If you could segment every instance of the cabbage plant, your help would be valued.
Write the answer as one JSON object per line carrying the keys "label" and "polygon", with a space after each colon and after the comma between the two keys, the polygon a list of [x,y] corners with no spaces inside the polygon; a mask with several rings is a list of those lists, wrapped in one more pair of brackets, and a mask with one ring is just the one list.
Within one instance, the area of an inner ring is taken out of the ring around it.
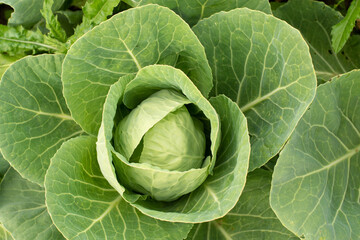
{"label": "cabbage plant", "polygon": [[[330,225],[317,235],[310,223],[303,226],[291,216],[292,210],[297,211],[303,203],[295,191],[312,196],[319,193],[316,189],[309,193],[302,186],[296,185],[297,176],[290,168],[303,169],[305,178],[322,170],[312,170],[316,162],[309,166],[302,161],[305,157],[315,159],[319,157],[310,140],[327,150],[320,137],[336,138],[336,134],[306,136],[307,127],[318,123],[310,117],[320,111],[321,95],[314,100],[317,81],[308,45],[298,30],[281,20],[271,15],[269,4],[262,1],[257,5],[248,1],[238,1],[234,4],[214,5],[210,10],[189,1],[150,1],[127,1],[132,8],[114,15],[76,40],[65,54],[46,54],[25,57],[12,64],[3,75],[0,87],[0,146],[3,157],[11,165],[0,185],[0,223],[16,239],[274,239],[298,239],[302,236],[336,236],[339,226],[343,226],[345,217],[331,224],[326,217],[335,211],[323,211],[323,218]],[[333,87],[333,95],[345,96],[350,84],[356,84],[354,74],[345,76],[319,89],[320,94]],[[349,140],[341,153],[350,158],[358,152],[358,139],[354,135],[354,141]],[[272,178],[270,172],[259,168],[275,161],[280,151],[280,157]],[[351,230],[358,218],[345,209]],[[323,169],[338,165],[344,158],[338,156]],[[350,207],[357,205],[350,193],[344,196]],[[301,213],[302,220],[315,222],[317,218]],[[357,130],[354,116],[345,128]],[[306,204],[308,212],[316,203],[316,199]],[[351,92],[351,101],[355,104],[358,94]],[[357,232],[343,236],[356,238]],[[349,186],[356,188],[357,178]],[[186,5],[192,6],[192,11],[187,11]],[[347,84],[343,89],[340,80]],[[331,128],[336,123],[329,121]],[[350,76],[352,80],[341,80]],[[286,194],[291,194],[293,201]]]}

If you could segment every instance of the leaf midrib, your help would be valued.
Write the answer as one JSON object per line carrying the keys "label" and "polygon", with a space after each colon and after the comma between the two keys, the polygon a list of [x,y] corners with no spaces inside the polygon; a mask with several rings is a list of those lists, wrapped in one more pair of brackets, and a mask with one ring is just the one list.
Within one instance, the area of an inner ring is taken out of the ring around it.
{"label": "leaf midrib", "polygon": [[358,145],[358,146],[350,150],[344,155],[340,157],[328,164],[320,168],[297,177],[301,177],[304,178],[311,175],[321,172],[325,170],[329,169],[345,160],[350,158],[354,155],[360,152],[360,145]]}

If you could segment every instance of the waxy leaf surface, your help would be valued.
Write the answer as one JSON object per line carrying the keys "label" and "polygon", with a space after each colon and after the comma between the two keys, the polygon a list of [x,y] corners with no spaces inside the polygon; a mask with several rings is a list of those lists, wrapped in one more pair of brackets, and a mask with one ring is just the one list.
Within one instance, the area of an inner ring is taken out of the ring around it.
{"label": "waxy leaf surface", "polygon": [[151,3],[156,4],[170,8],[178,14],[191,26],[195,25],[200,19],[206,18],[210,16],[215,13],[222,11],[228,11],[237,8],[248,7],[246,8],[262,11],[271,15],[271,11],[269,1],[265,0],[247,1],[249,0],[196,0],[198,1],[190,0],[124,0],[133,6],[139,6]]}
{"label": "waxy leaf surface", "polygon": [[120,77],[130,73],[136,73],[145,66],[158,63],[175,66],[185,72],[193,81],[204,95],[208,94],[212,87],[211,71],[207,62],[204,50],[199,41],[188,25],[177,15],[169,9],[155,5],[147,5],[119,13],[87,33],[72,45],[64,60],[62,79],[64,83],[64,94],[73,117],[87,132],[96,135],[100,126],[103,104],[110,86],[117,81]]}
{"label": "waxy leaf surface", "polygon": [[225,217],[206,223],[196,224],[189,234],[187,239],[198,240],[208,239],[217,240],[233,240],[237,239],[256,240],[262,239],[263,240],[294,240],[299,239],[283,226],[270,207],[269,200],[269,196],[271,180],[271,172],[259,169],[252,172],[248,175],[245,188],[237,204]]}
{"label": "waxy leaf surface", "polygon": [[20,174],[27,179],[42,185],[44,180],[45,173],[48,167],[51,158],[64,141],[68,139],[83,133],[80,127],[75,123],[70,114],[62,94],[62,86],[60,77],[63,55],[41,55],[25,57],[13,64],[5,73],[2,78],[0,88],[0,147],[3,155]]}
{"label": "waxy leaf surface", "polygon": [[51,216],[55,224],[67,239],[157,239],[163,240],[168,239],[184,239],[192,226],[191,224],[163,222],[153,218],[146,216],[127,203],[114,188],[111,187],[107,181],[102,175],[96,159],[96,138],[88,136],[84,136],[72,139],[63,144],[53,158],[46,176],[45,186],[46,190],[46,202]]}
{"label": "waxy leaf surface", "polygon": [[[63,240],[64,238],[54,225],[48,213],[45,203],[45,193],[44,188],[23,178],[13,169],[9,169],[0,185],[0,221],[15,239],[24,240],[32,239],[43,240]],[[2,239],[0,234],[0,239]]]}
{"label": "waxy leaf surface", "polygon": [[283,224],[290,230],[299,236],[303,236],[307,239],[336,239],[347,240],[360,238],[360,205],[359,201],[360,169],[360,71],[358,70],[343,75],[319,87],[314,101],[296,128],[290,140],[281,153],[274,170],[271,194],[271,206]]}
{"label": "waxy leaf surface", "polygon": [[212,95],[224,94],[237,103],[247,119],[251,138],[251,154],[249,170],[252,170],[264,164],[272,157],[278,153],[294,129],[297,123],[311,102],[315,94],[316,80],[308,47],[298,31],[279,19],[261,12],[247,9],[236,9],[229,12],[221,12],[199,22],[193,29],[205,48],[208,59],[213,72],[214,84]]}

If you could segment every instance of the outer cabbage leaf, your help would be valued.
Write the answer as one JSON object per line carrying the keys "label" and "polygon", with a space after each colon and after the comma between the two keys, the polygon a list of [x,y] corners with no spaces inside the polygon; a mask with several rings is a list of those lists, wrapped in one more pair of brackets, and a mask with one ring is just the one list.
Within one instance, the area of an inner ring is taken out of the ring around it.
{"label": "outer cabbage leaf", "polygon": [[61,66],[63,59],[63,55],[41,55],[26,57],[14,63],[5,73],[2,78],[0,88],[0,147],[3,155],[20,174],[27,179],[42,185],[44,180],[45,173],[50,162],[50,159],[65,140],[83,133],[82,129],[76,124],[70,115],[64,99],[62,95],[62,86],[60,77],[61,71]]}
{"label": "outer cabbage leaf", "polygon": [[4,228],[3,224],[0,223],[0,239],[5,240],[13,240],[13,238],[10,232],[9,232]]}
{"label": "outer cabbage leaf", "polygon": [[264,164],[271,158],[277,154],[283,146],[314,97],[316,85],[316,79],[309,52],[308,47],[298,31],[279,19],[261,12],[247,9],[237,9],[229,12],[221,12],[199,22],[193,29],[205,48],[209,62],[213,72],[214,84],[212,95],[225,94],[239,105],[247,118],[251,140],[251,156],[249,170],[252,170]]}
{"label": "outer cabbage leaf", "polygon": [[190,28],[182,19],[169,9],[155,5],[146,5],[146,6],[130,9],[118,14],[87,33],[72,45],[64,60],[62,78],[64,85],[64,94],[73,117],[82,126],[84,130],[92,134],[97,134],[101,121],[101,110],[110,86],[122,76],[131,73],[135,73],[145,66],[158,63],[172,65],[184,71],[194,82],[203,94],[207,95],[212,87],[211,71],[207,62],[204,50],[199,41]]}
{"label": "outer cabbage leaf", "polygon": [[4,54],[0,54],[0,81],[1,79],[1,78],[4,73],[11,64],[23,56],[9,56]]}
{"label": "outer cabbage leaf", "polygon": [[[180,71],[169,66],[155,66],[144,67],[133,80],[126,87],[123,78],[111,87],[104,106],[103,121],[99,132],[97,145],[98,161],[104,175],[109,181],[124,197],[128,201],[142,212],[148,215],[162,220],[184,222],[199,222],[208,221],[225,215],[236,203],[244,186],[247,170],[250,147],[247,129],[246,120],[236,105],[223,96],[211,101],[220,119],[223,133],[219,150],[216,156],[216,163],[213,169],[213,175],[208,177],[202,185],[190,194],[184,196],[178,200],[170,203],[161,202],[132,193],[119,184],[116,178],[115,170],[112,165],[114,155],[111,143],[114,118],[118,101],[123,102],[125,88],[131,93],[127,98],[128,103],[135,106],[154,91],[167,88],[180,90],[190,101],[195,102],[204,111],[209,109],[201,106],[206,104],[206,100],[202,98],[201,94],[186,76]],[[211,131],[212,153],[216,152],[216,144],[219,131]],[[187,187],[192,184],[193,178],[183,178],[183,187]],[[206,118],[215,118],[213,115],[205,112]],[[210,165],[215,163],[213,159]]]}
{"label": "outer cabbage leaf", "polygon": [[[8,22],[9,25],[22,25],[26,27],[30,27],[39,21],[41,18],[40,10],[42,9],[44,0],[1,0],[0,3],[3,3],[11,6],[14,10]],[[52,6],[53,10],[56,10],[60,8],[64,2],[64,0],[56,0],[54,5]]]}
{"label": "outer cabbage leaf", "polygon": [[258,169],[248,174],[246,185],[242,194],[237,204],[225,217],[206,223],[196,224],[189,234],[187,240],[191,239],[195,240],[199,239],[226,240],[235,239],[258,240],[260,239],[265,240],[292,240],[299,239],[283,226],[270,207],[269,201],[269,197],[271,182],[271,172],[262,169]]}
{"label": "outer cabbage leaf", "polygon": [[303,236],[307,239],[336,239],[347,240],[360,238],[360,210],[359,195],[360,177],[359,173],[360,167],[360,71],[358,70],[343,75],[319,87],[314,101],[296,128],[290,140],[281,153],[274,171],[271,194],[271,206],[283,224],[290,230],[299,236]]}
{"label": "outer cabbage leaf", "polygon": [[215,13],[222,11],[228,11],[232,9],[244,7],[265,12],[266,13],[271,14],[271,11],[269,1],[265,0],[250,1],[246,0],[200,0],[196,1],[192,0],[126,0],[124,1],[135,7],[152,3],[167,7],[171,9],[181,16],[190,26],[194,25],[200,20],[208,17]]}
{"label": "outer cabbage leaf", "polygon": [[331,32],[332,26],[336,24],[343,19],[343,16],[332,8],[321,2],[310,0],[292,0],[277,9],[274,13],[274,15],[286,21],[294,27],[300,30],[309,47],[319,84],[329,80],[336,75],[344,73],[353,69],[360,68],[360,59],[359,55],[360,49],[360,36],[355,36],[351,37],[343,49],[338,55],[334,53],[331,46]]}
{"label": "outer cabbage leaf", "polygon": [[55,227],[48,213],[45,203],[45,195],[44,188],[21,177],[12,167],[6,174],[0,186],[0,221],[15,239],[24,240],[32,239],[47,240],[49,239],[60,240],[64,239],[61,233]]}
{"label": "outer cabbage leaf", "polygon": [[84,136],[72,139],[63,144],[53,158],[46,176],[45,186],[46,190],[46,202],[51,216],[55,224],[67,239],[157,239],[163,240],[168,239],[184,239],[193,225],[189,224],[164,222],[148,217],[141,213],[126,202],[115,189],[113,189],[102,175],[96,160],[96,138],[88,136]]}

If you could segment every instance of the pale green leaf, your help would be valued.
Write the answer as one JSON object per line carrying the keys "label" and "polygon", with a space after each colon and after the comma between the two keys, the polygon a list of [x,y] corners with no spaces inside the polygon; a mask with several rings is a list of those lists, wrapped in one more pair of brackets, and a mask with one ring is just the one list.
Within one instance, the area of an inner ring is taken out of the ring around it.
{"label": "pale green leaf", "polygon": [[63,144],[52,160],[51,164],[47,173],[45,182],[46,192],[46,202],[51,216],[55,224],[68,239],[140,239],[157,239],[161,240],[170,239],[184,239],[192,226],[192,224],[188,224],[164,222],[146,216],[127,203],[119,194],[116,190],[111,187],[107,181],[102,175],[96,160],[96,138],[87,136],[72,139]]}
{"label": "pale green leaf", "polygon": [[349,38],[352,31],[355,25],[356,20],[360,15],[360,0],[353,0],[350,6],[347,11],[346,15],[340,22],[333,26],[331,33],[332,39],[332,46],[336,54],[337,53],[344,47],[344,46],[346,42]]}
{"label": "pale green leaf", "polygon": [[214,82],[213,95],[224,94],[237,103],[247,119],[251,138],[251,154],[249,171],[261,166],[278,153],[294,129],[296,125],[314,97],[316,85],[316,79],[309,52],[308,47],[298,31],[283,21],[261,12],[247,9],[237,9],[229,12],[221,12],[199,22],[193,29],[205,48],[209,62],[213,72]]}
{"label": "pale green leaf", "polygon": [[49,36],[58,40],[62,42],[65,42],[67,38],[65,30],[62,27],[56,16],[55,16],[53,12],[52,7],[54,3],[54,0],[44,0],[43,9],[42,7],[41,13],[44,18],[46,23],[46,27],[50,32],[49,31]]}
{"label": "pale green leaf", "polygon": [[286,21],[294,27],[300,30],[302,35],[308,44],[318,80],[319,84],[329,80],[336,75],[344,73],[353,69],[360,68],[360,36],[355,35],[351,37],[343,49],[338,55],[334,53],[331,46],[331,28],[343,18],[341,14],[330,7],[321,2],[310,0],[291,0],[275,11],[274,15]]}
{"label": "pale green leaf", "polygon": [[185,106],[183,106],[176,111],[170,113],[160,121],[144,135],[143,142],[143,149],[139,159],[139,163],[147,163],[165,169],[179,171],[184,171],[201,167],[205,158],[205,153],[206,141],[202,122],[196,118],[191,116],[188,110]]}
{"label": "pale green leaf", "polygon": [[[28,28],[30,27],[39,21],[40,21],[41,17],[40,10],[42,9],[44,0],[0,0],[0,4],[3,3],[8,5],[12,7],[14,10],[8,22],[9,26],[23,25],[23,26]],[[56,10],[60,8],[64,2],[64,0],[56,0],[52,10]]]}
{"label": "pale green leaf", "polygon": [[136,108],[132,109],[130,113],[118,123],[117,129],[114,138],[114,146],[117,151],[129,159],[145,134],[160,121],[170,113],[175,111],[183,106],[191,102],[184,96],[176,91],[171,91],[165,89],[156,93],[155,93],[148,98],[142,101]]}
{"label": "pale green leaf", "polygon": [[63,55],[41,55],[36,57],[30,56],[22,59],[13,64],[5,73],[1,81],[0,90],[0,147],[4,156],[11,164],[24,177],[39,184],[43,184],[45,174],[51,158],[65,140],[83,133],[81,129],[74,121],[70,115],[64,99],[62,95],[62,86],[60,77],[61,73],[61,66],[63,59]]}
{"label": "pale green leaf", "polygon": [[320,239],[347,240],[360,239],[360,204],[359,200],[360,170],[360,70],[354,70],[320,86],[317,91],[316,97],[309,109],[299,123],[285,148],[281,153],[274,171],[272,184],[271,199],[271,206],[283,224],[290,230],[299,236],[303,236],[307,239]]}
{"label": "pale green leaf", "polygon": [[31,239],[42,240],[60,240],[64,239],[61,233],[55,227],[48,213],[45,203],[45,193],[43,188],[38,185],[27,180],[21,177],[14,169],[10,169],[6,174],[0,186],[0,221],[16,240],[27,240]]}
{"label": "pale green leaf", "polygon": [[133,0],[131,1],[125,1],[134,6],[139,6],[148,4],[152,3],[167,7],[171,9],[181,16],[190,26],[194,25],[200,20],[208,17],[215,13],[222,11],[228,11],[236,8],[240,8],[245,7],[256,10],[262,11],[266,13],[271,14],[270,4],[268,0],[258,0],[254,1],[244,0],[199,0],[195,1],[193,0]]}
{"label": "pale green leaf", "polygon": [[195,225],[189,234],[187,240],[203,240],[207,239],[216,240],[233,240],[237,239],[256,240],[294,240],[299,239],[283,226],[270,207],[269,200],[269,195],[271,183],[271,172],[260,169],[258,169],[248,174],[245,188],[236,206],[224,217],[214,221]]}
{"label": "pale green leaf", "polygon": [[64,60],[62,79],[64,83],[64,94],[73,117],[86,131],[92,134],[97,134],[101,121],[102,107],[111,84],[117,81],[120,77],[130,73],[135,73],[142,68],[148,65],[159,63],[176,66],[185,72],[205,95],[209,92],[212,86],[210,69],[207,62],[204,50],[197,38],[186,23],[178,16],[169,9],[155,5],[146,5],[146,6],[130,9],[114,16],[89,32],[73,44]]}
{"label": "pale green leaf", "polygon": [[[149,198],[144,201],[139,195],[135,195],[123,187],[117,182],[114,168],[112,164],[111,145],[113,122],[118,101],[122,102],[126,79],[122,79],[112,86],[104,106],[103,121],[99,133],[97,145],[98,159],[102,171],[111,184],[133,205],[146,214],[163,220],[189,222],[199,222],[211,220],[225,215],[236,203],[243,188],[247,172],[250,148],[246,120],[235,103],[223,96],[210,100],[220,118],[222,129],[222,136],[215,166],[213,170],[213,175],[208,177],[204,183],[198,189],[174,202],[169,203],[156,201]],[[186,76],[178,70],[168,66],[148,66],[140,71],[135,79],[128,84],[127,89],[131,89],[131,98],[127,95],[129,103],[136,105],[156,90],[169,88],[181,91],[191,101],[197,103],[204,112],[207,118],[215,118],[206,106],[206,100],[201,97],[200,93]],[[217,131],[212,131],[212,143],[216,142]],[[186,178],[180,181],[184,182],[183,188],[190,184]],[[161,171],[158,178],[161,178]]]}
{"label": "pale green leaf", "polygon": [[0,223],[0,239],[5,240],[13,240],[13,238],[10,232],[7,231],[3,225],[3,224]]}

